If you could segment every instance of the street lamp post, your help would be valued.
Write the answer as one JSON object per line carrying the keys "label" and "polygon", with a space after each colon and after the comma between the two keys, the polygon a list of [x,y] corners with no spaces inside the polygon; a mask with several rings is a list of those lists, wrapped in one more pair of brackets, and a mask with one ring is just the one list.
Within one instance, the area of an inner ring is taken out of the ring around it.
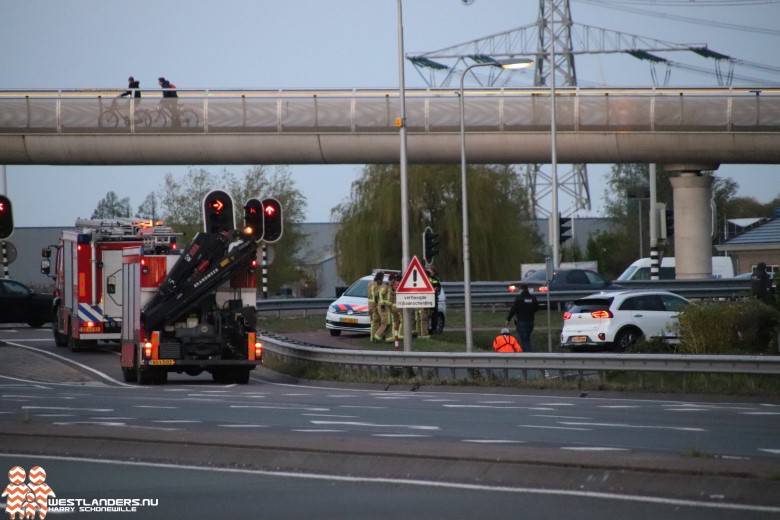
{"label": "street lamp post", "polygon": [[[402,256],[401,263],[403,272],[405,272],[410,262],[408,213],[407,140],[405,96],[404,51],[402,0],[397,0],[398,38],[399,86],[400,108],[400,118],[395,121],[400,130],[400,159],[399,163],[400,175],[401,222]],[[411,351],[411,339],[412,335],[410,313],[408,308],[402,308],[403,336],[403,351]]]}
{"label": "street lamp post", "polygon": [[466,351],[470,353],[473,349],[473,339],[471,305],[471,290],[470,285],[471,281],[470,268],[469,239],[467,185],[466,143],[465,122],[464,82],[466,74],[473,68],[484,66],[490,66],[508,69],[519,69],[533,66],[533,61],[526,59],[519,60],[497,61],[472,64],[463,71],[460,78],[460,123],[461,145],[461,173],[462,195],[462,219],[463,233],[462,237],[463,257],[463,267],[465,328],[466,342]]}

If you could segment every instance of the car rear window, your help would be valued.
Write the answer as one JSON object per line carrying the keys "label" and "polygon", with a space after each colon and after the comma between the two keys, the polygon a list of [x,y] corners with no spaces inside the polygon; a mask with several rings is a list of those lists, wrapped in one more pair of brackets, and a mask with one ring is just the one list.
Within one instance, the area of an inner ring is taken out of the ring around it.
{"label": "car rear window", "polygon": [[609,309],[614,298],[591,298],[587,299],[575,300],[569,310],[570,313],[588,313],[596,311]]}

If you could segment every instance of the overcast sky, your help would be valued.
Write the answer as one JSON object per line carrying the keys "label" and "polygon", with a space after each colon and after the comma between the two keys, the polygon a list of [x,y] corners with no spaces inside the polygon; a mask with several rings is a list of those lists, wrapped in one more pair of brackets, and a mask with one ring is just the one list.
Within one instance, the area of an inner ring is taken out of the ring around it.
{"label": "overcast sky", "polygon": [[[175,0],[66,0],[3,0],[0,5],[0,89],[125,87],[128,74],[140,79],[142,88],[156,88],[159,75],[170,79],[180,88],[253,88],[398,87],[396,0],[225,0],[209,3]],[[750,62],[778,66],[780,5],[779,1],[684,0],[570,0],[573,22],[674,42],[707,44],[712,50]],[[160,189],[165,172],[183,176],[188,166],[143,167],[7,166],[7,194],[13,200],[16,226],[68,226],[78,217],[88,217],[109,190],[130,199],[134,211],[150,192]],[[536,22],[538,2],[515,0],[475,0],[468,7],[460,0],[405,0],[403,6],[406,53],[431,51]],[[331,208],[348,196],[351,182],[360,174],[359,165],[292,167],[294,178],[308,201],[307,222],[329,222]],[[604,55],[576,60],[579,85],[652,85],[649,66],[626,56]],[[740,194],[766,202],[780,193],[780,166],[723,165],[717,174],[734,178],[740,184]],[[594,217],[600,210],[606,165],[589,168]],[[671,84],[717,86],[714,78],[673,70]],[[406,66],[407,88],[426,86],[413,67]],[[746,74],[780,83],[780,77],[743,69]],[[709,69],[713,66],[701,60],[690,62]],[[236,173],[247,167],[229,166]],[[205,166],[217,173],[220,166]],[[685,61],[677,54],[669,59]]]}

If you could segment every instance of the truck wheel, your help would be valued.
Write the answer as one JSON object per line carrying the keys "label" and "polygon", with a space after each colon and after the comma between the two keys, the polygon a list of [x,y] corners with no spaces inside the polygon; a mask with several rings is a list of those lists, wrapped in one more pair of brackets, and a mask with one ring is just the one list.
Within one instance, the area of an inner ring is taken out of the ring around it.
{"label": "truck wheel", "polygon": [[142,385],[148,385],[152,384],[153,380],[153,376],[148,368],[138,368],[138,382]]}
{"label": "truck wheel", "polygon": [[250,377],[250,369],[246,368],[238,368],[234,370],[234,379],[235,383],[240,384],[248,384]]}
{"label": "truck wheel", "polygon": [[57,320],[55,316],[52,322],[52,330],[54,338],[55,344],[58,347],[68,347],[68,339],[67,335],[61,334],[58,330]]}
{"label": "truck wheel", "polygon": [[129,383],[138,383],[138,370],[134,367],[131,368],[122,368],[123,378],[124,382]]}

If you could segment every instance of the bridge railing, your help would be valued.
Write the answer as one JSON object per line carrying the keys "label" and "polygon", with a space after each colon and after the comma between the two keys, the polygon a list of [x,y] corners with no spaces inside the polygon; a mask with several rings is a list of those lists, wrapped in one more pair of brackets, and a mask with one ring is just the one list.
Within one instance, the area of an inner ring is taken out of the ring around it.
{"label": "bridge railing", "polygon": [[[175,124],[175,118],[145,117],[160,107],[160,90],[144,91],[141,99],[115,98],[120,90],[99,90],[70,90],[0,91],[0,133],[213,133],[236,132],[271,133],[395,133],[400,104],[398,91],[377,89],[289,90],[178,90],[177,111],[191,111],[192,116]],[[557,129],[562,132],[641,131],[676,132],[780,132],[780,89],[752,88],[643,89],[563,87],[556,90]],[[549,90],[537,88],[483,88],[465,90],[469,101],[464,123],[469,132],[519,132],[548,131],[551,123],[551,99]],[[451,89],[406,89],[407,128],[411,132],[459,132],[459,91]],[[117,112],[117,118],[100,119],[107,110]]]}

